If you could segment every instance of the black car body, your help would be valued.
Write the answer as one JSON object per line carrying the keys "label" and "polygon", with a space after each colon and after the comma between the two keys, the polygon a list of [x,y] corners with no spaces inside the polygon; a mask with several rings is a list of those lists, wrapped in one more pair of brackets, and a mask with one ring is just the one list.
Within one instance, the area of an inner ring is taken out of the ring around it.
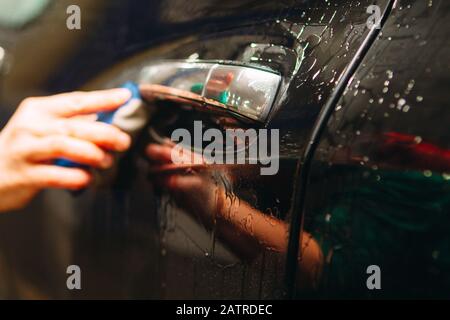
{"label": "black car body", "polygon": [[[201,60],[249,62],[273,69],[283,77],[275,102],[266,120],[261,123],[243,121],[232,115],[219,116],[203,110],[185,110],[174,105],[168,112],[162,111],[152,125],[163,137],[176,127],[191,128],[193,121],[201,119],[210,127],[265,128],[280,130],[280,172],[271,176],[260,176],[255,165],[226,166],[206,168],[206,175],[218,177],[211,185],[227,190],[228,210],[243,202],[264,218],[265,228],[258,239],[255,218],[252,214],[236,225],[216,218],[206,224],[197,212],[214,213],[200,190],[193,190],[184,206],[165,190],[154,185],[142,149],[152,138],[146,129],[132,151],[123,159],[115,182],[74,196],[64,191],[46,191],[22,213],[0,216],[0,288],[5,297],[58,298],[185,298],[232,299],[309,298],[447,298],[450,285],[450,154],[450,113],[448,109],[450,76],[450,4],[445,0],[421,1],[417,0],[237,1],[50,1],[38,17],[20,26],[1,26],[0,45],[4,50],[1,81],[1,120],[4,124],[20,101],[26,97],[74,90],[113,87],[133,78],[143,65],[157,60]],[[82,271],[82,291],[68,291],[66,285],[67,265],[78,264]],[[78,4],[82,11],[82,30],[66,29],[67,7],[71,4]],[[381,269],[381,290],[367,288],[368,268],[374,265]],[[369,5],[378,7],[380,28],[367,26],[374,12],[368,10]],[[308,261],[312,245],[316,249]]]}

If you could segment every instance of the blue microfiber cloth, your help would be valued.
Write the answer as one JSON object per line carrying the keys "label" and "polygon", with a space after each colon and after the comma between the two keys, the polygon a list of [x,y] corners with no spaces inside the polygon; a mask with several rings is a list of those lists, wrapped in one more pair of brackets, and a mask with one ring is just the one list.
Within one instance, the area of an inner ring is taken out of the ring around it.
{"label": "blue microfiber cloth", "polygon": [[[130,90],[132,94],[129,100],[117,109],[113,111],[108,112],[104,112],[98,113],[97,121],[116,125],[115,121],[115,117],[121,109],[126,108],[132,104],[135,106],[137,102],[140,105],[142,101],[138,86],[136,83],[129,81],[120,87]],[[84,165],[62,158],[61,159],[57,159],[54,163],[59,166],[70,168],[81,168],[88,169],[88,166]],[[117,126],[121,127],[120,125],[121,121],[117,121]],[[125,128],[126,132],[130,130],[126,130],[131,128]],[[140,108],[140,106],[137,107]]]}

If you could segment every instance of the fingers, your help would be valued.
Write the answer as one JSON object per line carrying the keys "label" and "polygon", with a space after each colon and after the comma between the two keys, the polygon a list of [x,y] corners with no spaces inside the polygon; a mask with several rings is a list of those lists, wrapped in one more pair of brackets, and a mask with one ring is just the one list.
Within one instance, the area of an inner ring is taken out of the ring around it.
{"label": "fingers", "polygon": [[78,120],[63,120],[56,123],[52,133],[57,134],[65,135],[94,143],[99,146],[106,149],[120,152],[128,149],[131,143],[131,139],[130,136],[114,126],[99,122],[94,122]]}
{"label": "fingers", "polygon": [[168,188],[173,191],[188,192],[188,191],[197,190],[205,186],[205,180],[199,176],[191,175],[187,176],[181,175],[172,175],[167,177],[167,178],[163,180],[163,184]]}
{"label": "fingers", "polygon": [[72,168],[66,168],[50,165],[37,165],[30,168],[29,175],[32,185],[37,188],[50,188],[65,189],[76,190],[84,188],[89,184],[92,178],[90,174],[82,169]]}
{"label": "fingers", "polygon": [[186,192],[192,194],[193,190],[199,191],[207,185],[206,181],[201,176],[191,175],[174,174],[172,175],[159,175],[152,177],[152,183],[160,187],[165,188],[171,192]]}
{"label": "fingers", "polygon": [[132,93],[126,89],[113,89],[103,91],[67,93],[48,97],[28,98],[23,101],[14,115],[3,130],[0,149],[3,155],[5,166],[11,172],[6,172],[5,176],[14,176],[18,182],[9,182],[8,188],[13,189],[21,188],[29,191],[33,189],[50,188],[79,189],[87,186],[91,180],[91,176],[87,171],[76,168],[66,168],[51,164],[54,159],[63,158],[78,163],[94,167],[105,169],[112,166],[113,158],[104,149],[115,151],[125,151],[130,145],[131,141],[130,137],[116,127],[88,120],[87,116],[95,116],[95,113],[114,110],[128,101]]}
{"label": "fingers", "polygon": [[98,91],[84,92],[73,92],[56,95],[49,97],[39,98],[40,103],[55,116],[70,117],[82,114],[87,114],[105,111],[111,111],[116,109],[127,101],[131,96],[131,92],[127,89],[119,88],[121,89],[115,89]]}
{"label": "fingers", "polygon": [[45,126],[37,125],[30,125],[30,130],[35,136],[42,137],[53,135],[60,135],[67,136],[83,140],[89,141],[103,148],[114,151],[122,152],[128,149],[131,144],[131,140],[130,136],[114,126],[99,122],[76,119],[57,119]]}
{"label": "fingers", "polygon": [[149,144],[146,149],[146,153],[147,155],[152,161],[160,163],[171,163],[172,161],[171,156],[171,152],[172,148],[170,147],[157,144]]}
{"label": "fingers", "polygon": [[203,158],[200,154],[193,152],[185,148],[183,148],[177,145],[174,147],[167,145],[151,144],[147,146],[146,153],[150,160],[161,163],[191,164],[204,164],[205,162]]}
{"label": "fingers", "polygon": [[108,154],[103,150],[93,143],[65,136],[49,136],[38,139],[32,144],[28,150],[28,158],[30,161],[39,162],[62,158],[70,160],[75,162],[105,169],[110,167],[113,161],[112,156]]}

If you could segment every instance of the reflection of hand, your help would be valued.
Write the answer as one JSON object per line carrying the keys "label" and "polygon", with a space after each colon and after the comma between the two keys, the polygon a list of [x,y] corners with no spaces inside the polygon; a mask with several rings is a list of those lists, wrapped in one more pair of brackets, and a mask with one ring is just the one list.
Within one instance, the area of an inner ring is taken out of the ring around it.
{"label": "reflection of hand", "polygon": [[[283,221],[267,215],[239,199],[231,199],[226,194],[223,185],[217,182],[217,178],[213,177],[214,171],[208,171],[205,166],[191,165],[197,172],[189,171],[189,163],[200,155],[193,154],[187,150],[183,150],[182,155],[185,161],[185,165],[175,165],[172,161],[172,151],[174,147],[173,143],[169,142],[163,145],[152,144],[147,147],[147,154],[153,164],[151,171],[155,173],[154,181],[160,184],[173,195],[178,204],[192,214],[198,215],[207,226],[216,225],[217,235],[224,239],[234,252],[244,259],[253,259],[263,248],[276,252],[285,253],[287,249],[288,235],[288,225]],[[315,287],[320,276],[323,261],[322,252],[319,245],[309,233],[303,231],[301,243],[302,247],[302,258],[299,262],[301,273],[299,280],[304,287]]]}
{"label": "reflection of hand", "polygon": [[[150,144],[147,148],[146,152],[152,164],[151,170],[155,175],[154,182],[165,189],[170,192],[176,202],[182,207],[192,214],[198,215],[207,226],[211,225],[216,212],[220,212],[225,197],[223,189],[219,184],[214,177],[215,172],[206,170],[202,165],[203,161],[198,159],[201,156],[184,149],[182,153],[178,156],[184,160],[182,164],[176,164],[172,162],[172,157],[174,148],[172,143],[168,142],[164,145]],[[194,173],[196,167],[200,169]],[[197,161],[194,161],[196,157]]]}
{"label": "reflection of hand", "polygon": [[[260,247],[265,247],[278,252],[285,252],[287,244],[287,227],[284,222],[266,215],[234,195],[227,195],[222,181],[225,181],[224,174],[206,170],[206,167],[201,168],[194,166],[194,172],[186,169],[189,161],[200,155],[191,154],[188,150],[182,150],[186,161],[184,165],[178,165],[181,170],[175,170],[176,165],[171,162],[173,145],[170,141],[163,145],[150,144],[147,148],[147,154],[153,164],[152,171],[157,173],[153,180],[166,189],[180,206],[191,214],[200,216],[207,226],[214,224],[218,227],[219,234],[223,235],[229,243],[234,243],[233,247],[247,256],[253,256],[258,253]],[[222,178],[219,184],[219,174]],[[159,172],[156,168],[160,168]]]}
{"label": "reflection of hand", "polygon": [[[253,231],[253,227],[261,225],[261,221],[268,225],[267,220],[259,218],[257,211],[238,199],[231,199],[232,195],[227,197],[224,184],[227,180],[226,175],[218,170],[209,169],[201,159],[193,160],[200,156],[185,149],[180,153],[174,149],[173,143],[168,142],[164,145],[158,145],[152,144],[147,147],[147,154],[153,165],[150,171],[154,173],[153,181],[169,192],[177,204],[187,212],[201,220],[205,226],[209,228],[216,227],[216,235],[226,241],[236,254],[245,259],[251,259],[260,252],[262,242],[258,242]],[[183,164],[173,164],[172,156],[183,157]],[[258,218],[253,221],[253,214]]]}
{"label": "reflection of hand", "polygon": [[76,168],[65,168],[52,165],[53,159],[64,158],[79,163],[101,168],[106,168],[112,166],[112,156],[102,150],[123,151],[131,145],[129,136],[113,126],[94,121],[87,115],[102,111],[114,110],[129,99],[130,91],[123,89],[110,90],[86,93],[76,92],[47,97],[31,98],[24,100],[6,126],[0,133],[0,211],[16,209],[23,206],[41,189],[49,187],[55,188],[76,189],[85,187],[90,181],[90,174],[84,170]]}

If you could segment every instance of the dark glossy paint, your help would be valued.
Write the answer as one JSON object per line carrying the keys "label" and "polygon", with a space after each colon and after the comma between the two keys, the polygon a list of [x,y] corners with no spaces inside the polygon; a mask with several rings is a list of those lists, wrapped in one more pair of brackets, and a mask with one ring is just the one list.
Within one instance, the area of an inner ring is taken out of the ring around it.
{"label": "dark glossy paint", "polygon": [[[8,55],[8,72],[2,79],[1,105],[6,119],[20,100],[29,95],[53,93],[82,87],[88,89],[115,86],[135,76],[142,64],[157,59],[185,59],[194,55],[200,59],[221,59],[245,61],[251,58],[280,72],[285,80],[267,126],[281,129],[280,171],[276,176],[261,177],[254,166],[212,168],[195,175],[201,187],[186,192],[183,201],[149,182],[156,177],[147,178],[148,164],[142,155],[143,146],[152,138],[145,131],[134,151],[123,161],[119,179],[111,186],[89,191],[75,199],[65,192],[49,192],[42,195],[26,213],[0,217],[1,267],[5,270],[3,292],[5,297],[24,297],[32,295],[41,297],[122,298],[286,298],[285,286],[299,283],[299,294],[316,286],[318,281],[301,268],[295,281],[295,254],[291,253],[291,271],[286,274],[286,245],[292,216],[301,219],[303,211],[291,209],[291,200],[296,198],[293,193],[298,168],[313,129],[323,125],[316,120],[324,106],[334,103],[333,92],[348,80],[342,76],[363,44],[369,45],[366,7],[377,2],[385,10],[389,1],[190,1],[94,1],[70,1],[82,5],[85,27],[82,32],[71,32],[64,28],[66,3],[59,1],[52,3],[45,15],[21,30],[1,30],[0,40]],[[202,112],[186,112],[176,106],[168,111],[160,111],[153,123],[161,135],[170,134],[171,129],[179,127],[191,128],[193,120],[202,119],[208,126],[223,129],[228,126],[247,127],[248,124],[217,118]],[[225,190],[228,211],[241,204],[254,211],[239,223],[220,220],[217,199],[208,207],[208,194],[208,190]],[[68,264],[79,264],[83,271],[83,291],[76,293],[67,291],[65,269]],[[305,230],[319,240],[325,233],[319,226],[309,226],[313,214],[305,210]],[[328,198],[320,192],[308,193],[308,206]],[[325,190],[323,173],[318,172],[318,183],[311,185],[311,190]],[[259,218],[265,232],[258,238],[255,221]],[[321,160],[317,159],[312,167],[313,177]],[[338,289],[346,290],[351,285],[344,281]],[[251,43],[261,44],[255,49],[248,48]],[[279,234],[268,242],[266,235]],[[204,217],[215,216],[212,223]],[[332,291],[325,286],[325,295]]]}
{"label": "dark glossy paint", "polygon": [[[448,252],[449,238],[450,189],[449,178],[449,116],[448,107],[450,96],[447,89],[450,85],[449,68],[450,40],[449,3],[445,1],[398,1],[380,35],[364,59],[335,108],[320,142],[311,171],[305,210],[305,232],[311,232],[322,245],[324,262],[320,284],[315,292],[319,297],[394,298],[448,298],[449,260]],[[365,272],[370,264],[380,266],[382,290],[367,290],[366,281],[369,275]],[[300,289],[299,296],[307,294]]]}
{"label": "dark glossy paint", "polygon": [[[308,135],[323,104],[328,98],[341,73],[350,61],[367,35],[365,6],[349,2],[341,7],[321,7],[302,11],[300,16],[293,15],[288,18],[229,29],[224,31],[197,35],[198,39],[190,40],[161,51],[144,53],[135,59],[124,63],[106,77],[100,75],[100,80],[90,83],[91,88],[101,86],[104,78],[109,86],[112,80],[117,84],[124,80],[121,72],[128,69],[127,76],[132,78],[135,66],[159,58],[186,58],[195,53],[199,59],[221,59],[246,61],[249,43],[265,44],[268,48],[278,50],[279,54],[266,58],[267,50],[253,53],[253,57],[259,57],[258,63],[267,64],[283,74],[284,82],[278,102],[270,117],[268,126],[281,129],[281,172],[273,177],[258,177],[254,168],[243,166],[239,168],[211,168],[208,174],[228,176],[230,180],[224,185],[235,201],[248,203],[261,214],[271,216],[287,227],[291,218],[288,214],[295,174],[295,166],[301,151],[305,147]],[[170,206],[170,198],[157,207],[162,208],[164,223],[160,228],[161,235],[159,245],[162,257],[148,255],[148,265],[158,269],[152,272],[159,273],[156,280],[164,286],[159,293],[166,297],[250,297],[283,297],[285,258],[285,245],[279,245],[275,248],[268,247],[262,251],[257,239],[250,241],[252,249],[257,255],[252,254],[249,262],[248,251],[249,239],[238,237],[234,240],[224,239],[212,232],[213,244],[199,237],[202,233],[180,217],[177,209]],[[169,125],[161,125],[167,115],[158,121],[157,127],[165,127],[166,132],[178,127],[192,127],[192,120],[202,118],[201,114],[188,115],[178,109],[176,122]],[[106,213],[107,217],[100,217],[97,223],[88,215],[84,225],[97,230],[91,241],[99,237],[97,231],[105,229],[105,221],[109,220],[110,213]],[[227,257],[226,249],[241,257],[243,264]],[[151,220],[138,220],[141,227],[146,224],[151,228]],[[148,280],[143,286],[155,293]],[[183,270],[176,271],[175,265],[183,265]],[[192,249],[192,245],[201,249],[199,254]],[[267,222],[268,232],[275,230]],[[179,283],[187,279],[188,283],[180,287]],[[188,198],[195,199],[196,193],[191,193]],[[197,210],[204,205],[196,202]],[[110,259],[116,259],[117,249]],[[132,209],[126,215],[133,217]],[[148,245],[149,239],[141,240]],[[137,227],[130,227],[126,230],[132,230]],[[143,210],[136,209],[141,215]],[[234,230],[239,234],[243,230]],[[192,243],[187,246],[180,243]],[[280,240],[287,238],[287,233]],[[162,222],[154,221],[153,225]]]}

